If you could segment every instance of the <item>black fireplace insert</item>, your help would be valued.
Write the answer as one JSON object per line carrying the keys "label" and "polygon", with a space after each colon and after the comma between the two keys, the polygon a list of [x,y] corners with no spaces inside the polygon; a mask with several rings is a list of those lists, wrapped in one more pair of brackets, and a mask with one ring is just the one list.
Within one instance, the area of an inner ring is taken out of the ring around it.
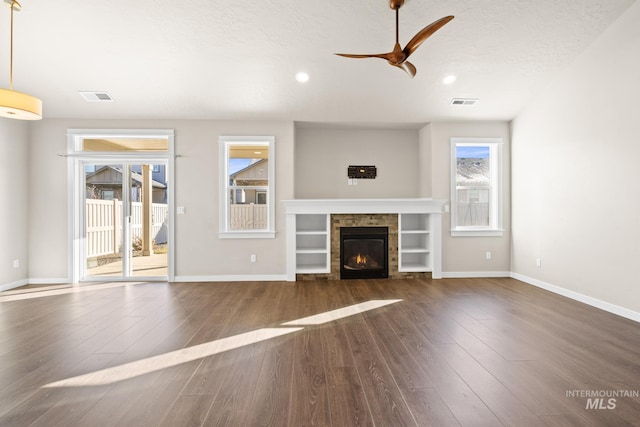
{"label": "black fireplace insert", "polygon": [[388,278],[388,227],[340,227],[340,258],[341,260],[340,279],[347,279]]}

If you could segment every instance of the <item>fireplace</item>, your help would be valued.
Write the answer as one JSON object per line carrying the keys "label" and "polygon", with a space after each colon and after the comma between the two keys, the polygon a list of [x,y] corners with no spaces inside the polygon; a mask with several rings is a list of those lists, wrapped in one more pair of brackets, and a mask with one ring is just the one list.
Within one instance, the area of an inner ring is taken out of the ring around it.
{"label": "fireplace", "polygon": [[349,279],[387,278],[389,274],[388,269],[388,227],[340,227],[340,279]]}

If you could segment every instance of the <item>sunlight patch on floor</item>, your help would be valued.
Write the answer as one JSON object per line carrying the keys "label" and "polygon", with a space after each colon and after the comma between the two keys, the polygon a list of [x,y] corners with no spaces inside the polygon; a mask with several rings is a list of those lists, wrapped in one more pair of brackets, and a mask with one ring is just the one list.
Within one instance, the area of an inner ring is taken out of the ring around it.
{"label": "sunlight patch on floor", "polygon": [[296,328],[264,328],[218,340],[155,356],[147,358],[141,360],[102,370],[45,385],[46,388],[63,387],[96,386],[110,384],[150,373],[174,366],[210,356],[298,331],[304,329],[301,327]]}
{"label": "sunlight patch on floor", "polygon": [[49,287],[49,286],[41,288],[28,288],[22,291],[19,290],[7,291],[12,293],[8,295],[4,292],[0,295],[0,302],[6,302],[23,300],[78,293],[123,287],[128,287],[148,282],[111,282],[107,283],[86,285],[57,285]]}
{"label": "sunlight patch on floor", "polygon": [[402,301],[403,300],[371,300],[369,301],[342,308],[318,314],[288,322],[282,324],[283,326],[302,325],[318,325],[337,320],[375,309]]}
{"label": "sunlight patch on floor", "polygon": [[182,364],[274,338],[303,330],[305,326],[315,326],[373,310],[402,301],[398,299],[394,300],[373,300],[334,310],[280,324],[284,327],[263,328],[174,351],[109,368],[51,383],[44,386],[46,388],[96,386],[111,384]]}

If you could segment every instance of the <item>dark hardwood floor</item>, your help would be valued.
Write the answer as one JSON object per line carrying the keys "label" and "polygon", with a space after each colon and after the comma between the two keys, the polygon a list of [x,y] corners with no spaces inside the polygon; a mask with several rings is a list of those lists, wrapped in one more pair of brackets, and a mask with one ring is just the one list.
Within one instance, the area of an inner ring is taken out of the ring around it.
{"label": "dark hardwood floor", "polygon": [[44,288],[31,287],[0,293],[0,426],[538,426],[640,426],[640,327],[636,323],[510,279],[417,279],[240,283],[179,283],[101,284]]}

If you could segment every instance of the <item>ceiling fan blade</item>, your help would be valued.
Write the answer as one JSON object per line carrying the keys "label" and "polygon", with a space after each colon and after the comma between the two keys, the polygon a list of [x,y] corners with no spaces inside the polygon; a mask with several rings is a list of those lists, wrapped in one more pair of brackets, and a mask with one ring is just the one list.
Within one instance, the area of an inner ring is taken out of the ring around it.
{"label": "ceiling fan blade", "polygon": [[378,58],[387,59],[388,61],[388,57],[389,53],[379,54],[349,54],[335,53],[335,55],[336,55],[349,58]]}
{"label": "ceiling fan blade", "polygon": [[407,61],[404,61],[404,62],[397,64],[390,63],[390,64],[403,70],[412,78],[414,77],[417,71],[416,67],[411,63]]}
{"label": "ceiling fan blade", "polygon": [[438,30],[453,19],[454,19],[454,16],[446,16],[430,24],[417,33],[407,44],[403,50],[407,58],[429,37]]}

